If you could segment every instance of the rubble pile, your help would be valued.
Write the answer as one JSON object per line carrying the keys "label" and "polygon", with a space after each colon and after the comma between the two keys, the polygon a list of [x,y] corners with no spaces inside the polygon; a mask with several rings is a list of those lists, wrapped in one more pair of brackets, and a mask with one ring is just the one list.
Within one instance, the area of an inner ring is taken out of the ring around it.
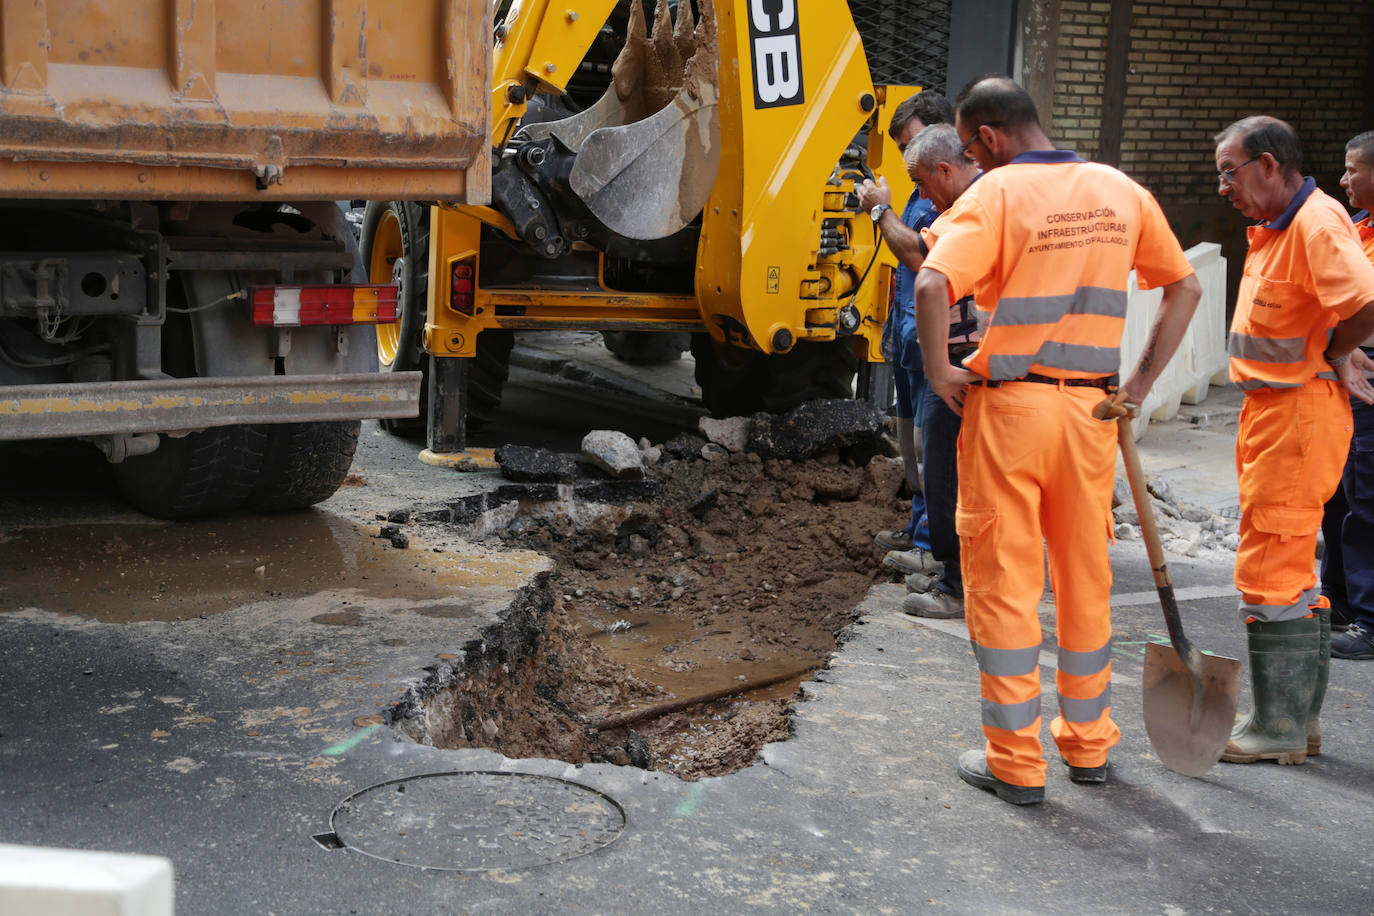
{"label": "rubble pile", "polygon": [[[1239,521],[1216,513],[1209,509],[1179,500],[1164,477],[1157,476],[1147,481],[1147,490],[1150,496],[1155,519],[1165,551],[1181,556],[1197,557],[1200,551],[1221,550],[1234,552],[1239,544]],[[1140,519],[1127,482],[1119,478],[1116,482],[1113,503],[1114,530],[1117,539],[1130,540],[1141,538]]]}

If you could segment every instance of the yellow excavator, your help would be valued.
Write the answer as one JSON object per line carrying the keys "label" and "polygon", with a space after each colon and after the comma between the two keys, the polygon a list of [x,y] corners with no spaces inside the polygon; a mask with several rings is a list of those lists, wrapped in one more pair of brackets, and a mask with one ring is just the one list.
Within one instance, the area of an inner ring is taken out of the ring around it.
{"label": "yellow excavator", "polygon": [[363,215],[361,249],[372,283],[397,283],[400,322],[379,328],[379,357],[384,371],[423,370],[426,412],[415,420],[384,420],[396,432],[427,430],[430,455],[461,450],[467,424],[487,420],[498,406],[515,330],[599,329],[619,356],[672,348],[688,334],[704,405],[718,415],[785,409],[814,397],[853,397],[856,368],[878,360],[895,261],[853,192],[863,177],[883,174],[900,202],[911,189],[899,152],[885,131],[893,108],[919,87],[875,85],[850,3],[840,0],[658,0],[650,23],[640,0],[518,0],[499,5],[493,29],[491,205],[374,200]]}

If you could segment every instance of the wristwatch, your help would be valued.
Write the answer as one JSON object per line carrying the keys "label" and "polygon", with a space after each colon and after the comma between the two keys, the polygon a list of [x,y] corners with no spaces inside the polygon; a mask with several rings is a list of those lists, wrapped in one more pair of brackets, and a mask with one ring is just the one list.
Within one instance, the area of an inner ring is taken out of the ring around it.
{"label": "wristwatch", "polygon": [[870,212],[871,219],[875,224],[879,222],[884,212],[892,209],[891,205],[884,203],[879,203],[872,208]]}
{"label": "wristwatch", "polygon": [[1337,368],[1345,363],[1351,355],[1348,353],[1343,356],[1332,359],[1330,358],[1327,359],[1328,364],[1333,368]]}

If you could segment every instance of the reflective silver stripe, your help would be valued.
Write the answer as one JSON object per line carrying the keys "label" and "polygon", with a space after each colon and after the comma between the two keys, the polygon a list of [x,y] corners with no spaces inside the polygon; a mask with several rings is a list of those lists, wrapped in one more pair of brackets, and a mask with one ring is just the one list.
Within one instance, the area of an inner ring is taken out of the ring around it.
{"label": "reflective silver stripe", "polygon": [[1319,372],[1315,375],[1317,379],[1321,379],[1335,381],[1339,381],[1337,374],[1334,372]]}
{"label": "reflective silver stripe", "polygon": [[1021,703],[1009,704],[999,704],[984,698],[982,702],[982,723],[986,726],[1014,731],[1030,727],[1036,724],[1040,717],[1041,698],[1038,694],[1032,699]]}
{"label": "reflective silver stripe", "polygon": [[1108,375],[1117,372],[1120,366],[1119,347],[1096,347],[1061,343],[1054,341],[1046,341],[1041,347],[1036,359],[1041,365],[1071,371],[1098,373]]}
{"label": "reflective silver stripe", "polygon": [[1298,383],[1290,383],[1254,379],[1243,381],[1237,383],[1237,387],[1243,390],[1253,390],[1263,388],[1298,388],[1303,386]]}
{"label": "reflective silver stripe", "polygon": [[990,354],[989,359],[989,373],[992,380],[1002,381],[1020,378],[1026,375],[1036,360],[1035,355],[1024,355]]}
{"label": "reflective silver stripe", "polygon": [[999,301],[991,322],[991,326],[1005,326],[1055,324],[1067,315],[1097,315],[1125,319],[1128,296],[1124,290],[1095,287],[1079,287],[1073,294],[1037,297],[1005,298]]}
{"label": "reflective silver stripe", "polygon": [[992,354],[989,358],[989,373],[992,380],[1008,381],[1024,377],[1037,364],[1049,368],[1109,375],[1117,372],[1120,365],[1119,348],[1095,347],[1067,344],[1050,340],[1044,342],[1036,354]]}
{"label": "reflective silver stripe", "polygon": [[982,646],[970,640],[980,671],[991,676],[1005,677],[1024,676],[1032,674],[1037,670],[1040,650],[1040,645],[1019,649],[995,649]]}
{"label": "reflective silver stripe", "polygon": [[1314,587],[1303,592],[1296,603],[1289,605],[1258,605],[1248,604],[1242,599],[1239,606],[1240,616],[1243,622],[1253,617],[1257,620],[1268,622],[1279,622],[1297,619],[1308,616],[1320,597],[1320,589]]}
{"label": "reflective silver stripe", "polygon": [[1228,354],[1233,357],[1259,362],[1287,364],[1304,362],[1305,357],[1305,337],[1277,339],[1250,336],[1231,332],[1228,341]]}
{"label": "reflective silver stripe", "polygon": [[1059,694],[1059,706],[1061,715],[1066,721],[1078,723],[1096,722],[1107,710],[1111,704],[1111,689],[1109,683],[1104,690],[1096,697],[1084,699],[1074,698]]}
{"label": "reflective silver stripe", "polygon": [[1085,651],[1076,651],[1059,648],[1058,655],[1058,666],[1060,671],[1071,676],[1085,677],[1100,673],[1109,665],[1111,657],[1111,646],[1109,642],[1097,650]]}

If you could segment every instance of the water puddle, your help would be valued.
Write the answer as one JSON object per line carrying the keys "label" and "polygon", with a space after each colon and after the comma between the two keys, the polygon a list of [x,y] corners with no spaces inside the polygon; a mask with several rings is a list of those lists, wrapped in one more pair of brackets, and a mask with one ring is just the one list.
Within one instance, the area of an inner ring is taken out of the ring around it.
{"label": "water puddle", "polygon": [[[515,587],[529,574],[528,558],[471,548],[462,541],[424,541],[414,537],[408,549],[398,549],[369,529],[317,510],[268,516],[246,516],[174,523],[92,523],[18,529],[0,544],[0,614],[32,607],[114,623],[141,621],[178,621],[225,612],[244,604],[270,598],[298,598],[329,590],[354,590],[362,598],[399,598],[426,603],[414,611],[435,618],[467,617],[472,611],[453,597],[465,588],[484,586]],[[355,627],[363,620],[358,612],[346,609],[317,616],[314,622]]]}

